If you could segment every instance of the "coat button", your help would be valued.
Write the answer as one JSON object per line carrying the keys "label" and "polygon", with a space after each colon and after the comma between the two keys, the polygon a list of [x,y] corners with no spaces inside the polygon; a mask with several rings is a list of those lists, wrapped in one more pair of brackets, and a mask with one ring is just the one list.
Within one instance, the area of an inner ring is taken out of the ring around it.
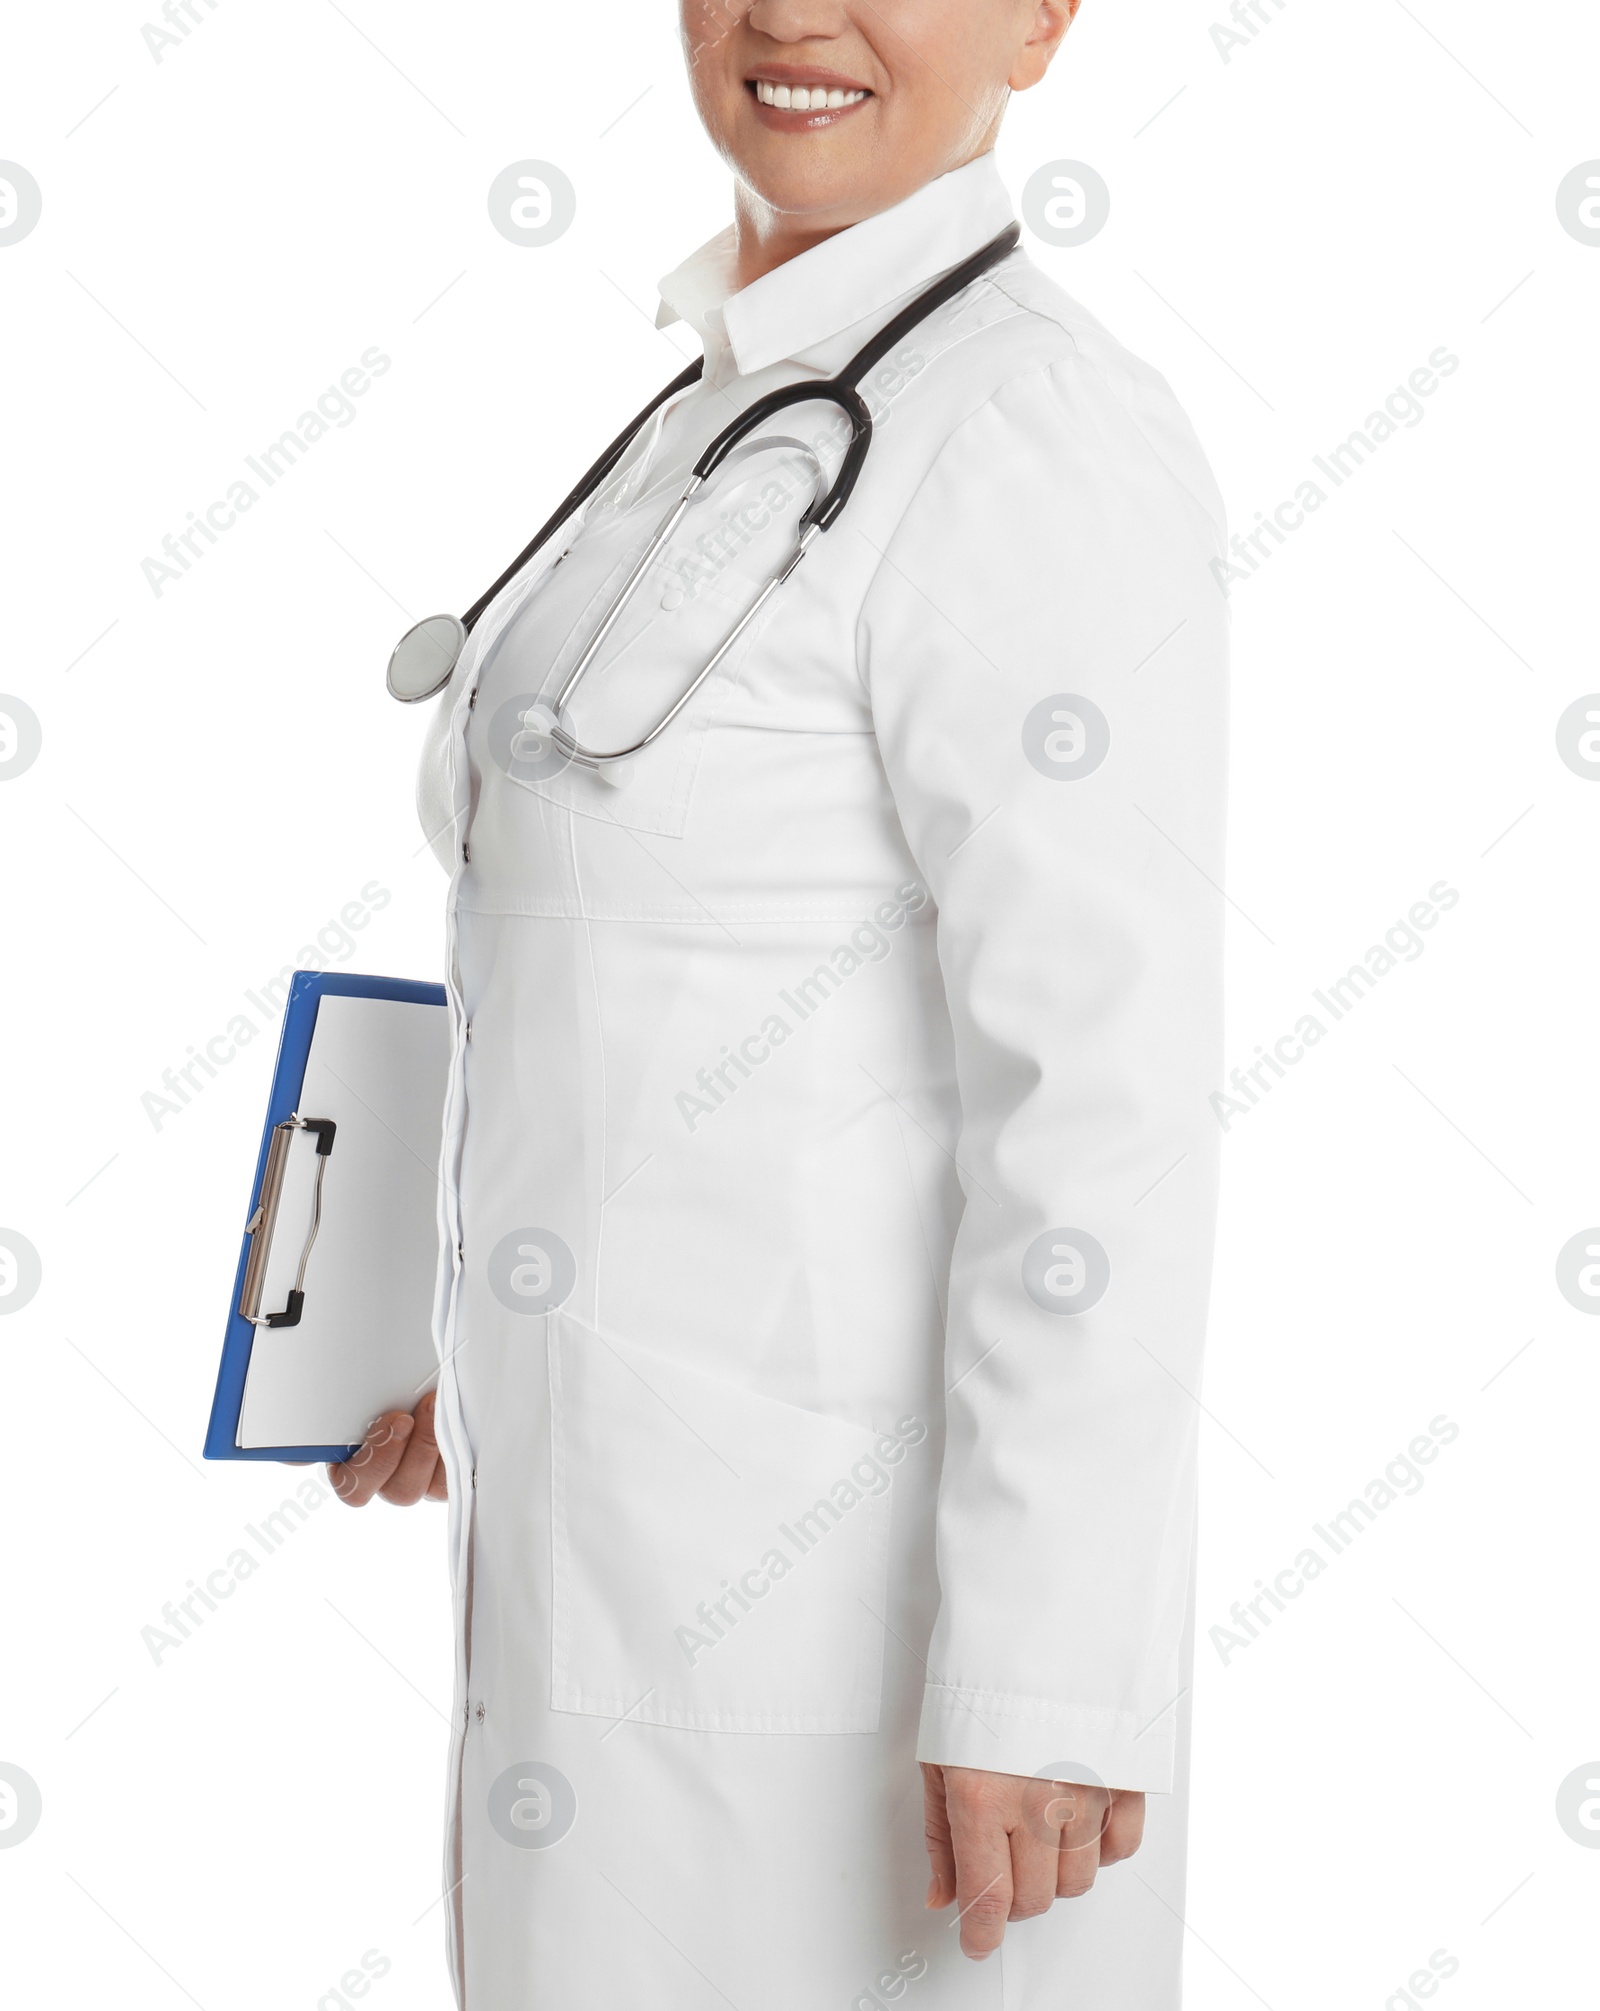
{"label": "coat button", "polygon": [[462,848],[462,857],[463,863],[470,863],[471,858],[470,845],[469,843],[464,842]]}
{"label": "coat button", "polygon": [[486,1706],[481,1700],[477,1705],[475,1715],[478,1723],[481,1724],[484,1720],[486,1716]]}

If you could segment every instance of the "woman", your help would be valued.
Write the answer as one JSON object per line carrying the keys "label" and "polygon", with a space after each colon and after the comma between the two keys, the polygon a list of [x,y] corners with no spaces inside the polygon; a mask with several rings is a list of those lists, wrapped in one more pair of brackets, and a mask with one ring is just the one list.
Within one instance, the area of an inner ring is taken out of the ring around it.
{"label": "woman", "polygon": [[[700,117],[736,177],[735,224],[662,282],[663,313],[702,337],[705,375],[654,413],[608,480],[483,614],[438,709],[423,766],[422,814],[447,870],[455,1066],[445,1128],[439,1408],[383,1419],[336,1483],[347,1500],[449,1498],[460,1638],[447,1871],[457,1998],[472,2011],[580,2005],[807,2011],[909,2000],[929,2011],[1168,2011],[1177,2004],[1197,1386],[1213,1218],[1225,692],[1221,509],[1203,458],[1167,387],[1014,251],[911,331],[862,383],[877,435],[848,505],[667,730],[617,773],[568,758],[547,710],[705,444],[762,392],[835,372],[899,310],[1012,221],[990,153],[1008,94],[1043,77],[1076,0],[683,0],[683,30]],[[698,496],[605,642],[563,725],[591,749],[627,746],[670,705],[793,549],[799,514],[841,463],[834,409],[799,404]]]}

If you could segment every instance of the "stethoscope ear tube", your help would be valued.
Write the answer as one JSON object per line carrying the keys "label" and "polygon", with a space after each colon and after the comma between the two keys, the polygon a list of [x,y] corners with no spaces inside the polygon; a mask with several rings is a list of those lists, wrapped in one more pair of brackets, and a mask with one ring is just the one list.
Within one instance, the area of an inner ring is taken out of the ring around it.
{"label": "stethoscope ear tube", "polygon": [[590,499],[613,469],[640,430],[662,404],[697,381],[703,372],[704,357],[697,359],[652,398],[611,443],[559,505],[532,540],[463,616],[463,626],[469,634],[490,604],[567,519]]}
{"label": "stethoscope ear tube", "polygon": [[812,503],[801,520],[801,528],[827,529],[843,508],[861,471],[872,440],[873,422],[863,400],[851,384],[842,377],[811,382],[803,381],[780,387],[756,400],[711,442],[694,466],[693,477],[698,483],[707,480],[743,440],[781,411],[797,405],[818,402],[835,404],[850,426],[851,438],[839,469],[825,495]]}
{"label": "stethoscope ear tube", "polygon": [[448,686],[470,633],[485,610],[557,530],[603,483],[640,429],[663,403],[698,379],[703,370],[703,357],[685,369],[655,396],[606,449],[511,564],[461,618],[449,613],[427,617],[408,630],[391,653],[385,681],[390,694],[403,703],[417,703],[436,696]]}
{"label": "stethoscope ear tube", "polygon": [[[832,484],[800,517],[798,547],[785,568],[773,577],[708,664],[656,725],[631,747],[607,752],[588,749],[558,725],[554,737],[569,757],[592,767],[620,760],[650,744],[681,711],[777,588],[789,579],[817,535],[829,529],[847,504],[865,465],[873,436],[873,419],[857,387],[862,377],[895,348],[907,333],[1017,248],[1021,227],[1014,223],[922,293],[855,354],[836,377],[788,384],[752,402],[704,449],[681,495],[634,568],[563,685],[553,709],[556,720],[648,568],[663,547],[695,491],[768,419],[791,406],[816,402],[833,403],[847,420],[851,436]],[[704,359],[697,359],[658,393],[615,438],[523,550],[461,619],[451,615],[432,616],[408,629],[390,658],[386,682],[393,696],[409,704],[434,696],[447,686],[471,632],[486,609],[572,514],[590,500],[658,408],[701,377]]]}
{"label": "stethoscope ear tube", "polygon": [[800,520],[802,531],[813,527],[821,533],[828,529],[846,505],[864,466],[873,435],[873,422],[864,402],[854,389],[841,386],[834,399],[851,425],[852,436],[834,481],[826,494],[811,505]]}

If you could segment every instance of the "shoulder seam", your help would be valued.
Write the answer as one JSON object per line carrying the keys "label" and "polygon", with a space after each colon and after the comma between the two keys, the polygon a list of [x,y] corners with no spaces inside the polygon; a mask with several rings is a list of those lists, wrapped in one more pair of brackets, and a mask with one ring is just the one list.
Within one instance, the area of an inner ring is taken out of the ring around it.
{"label": "shoulder seam", "polygon": [[1059,315],[1050,313],[1043,307],[1020,296],[1014,285],[1007,283],[1006,270],[1004,266],[989,274],[990,281],[1022,312],[1050,323],[1059,329],[1076,353],[1083,353],[1075,331]]}
{"label": "shoulder seam", "polygon": [[[1026,364],[992,387],[986,396],[957,422],[940,442],[907,498],[863,588],[858,605],[854,649],[855,668],[859,685],[870,706],[871,692],[861,664],[861,629],[866,617],[867,605],[887,565],[894,563],[889,556],[932,476],[957,440],[973,422],[989,410],[1001,394],[1027,378],[1054,370],[1064,358],[1051,358]],[[1016,303],[1026,312],[1037,312],[1023,303]]]}
{"label": "shoulder seam", "polygon": [[[1190,499],[1203,518],[1220,531],[1221,526],[1203,495],[1196,492],[1175,466],[1165,457],[1140,421],[1119,383],[1119,372],[1106,366],[1108,359],[1085,346],[1067,320],[1020,297],[1012,285],[1006,283],[1007,264],[986,276],[1020,311],[1051,323],[1059,330],[1067,346],[1060,355],[1034,367],[1049,370],[1074,359],[1088,371],[1166,473]],[[1142,358],[1131,356],[1114,336],[1102,330],[1111,347],[1113,359],[1119,353],[1139,368],[1153,376],[1171,393],[1164,374]],[[991,399],[1028,373],[1021,369],[995,387]],[[1187,415],[1179,407],[1179,416],[1188,424]],[[1029,272],[1038,272],[1029,262]]]}

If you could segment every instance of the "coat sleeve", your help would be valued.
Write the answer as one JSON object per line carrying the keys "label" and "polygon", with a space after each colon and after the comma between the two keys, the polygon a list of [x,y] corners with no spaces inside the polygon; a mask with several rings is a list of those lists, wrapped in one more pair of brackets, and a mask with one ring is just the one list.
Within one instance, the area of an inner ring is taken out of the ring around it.
{"label": "coat sleeve", "polygon": [[1208,1102],[1219,1073],[1227,620],[1213,561],[1222,548],[1221,508],[1202,455],[1165,384],[1152,373],[1115,377],[1075,354],[1011,380],[949,437],[884,551],[862,608],[858,645],[883,759],[907,840],[937,905],[938,958],[951,1018],[961,1116],[955,1155],[964,1199],[948,1280],[946,1438],[937,1514],[939,1608],[929,1652],[918,1755],[929,1762],[1101,1781],[1116,1789],[1170,1790],[1191,1578],[1200,1361],[1210,1272],[1219,1132]]}

